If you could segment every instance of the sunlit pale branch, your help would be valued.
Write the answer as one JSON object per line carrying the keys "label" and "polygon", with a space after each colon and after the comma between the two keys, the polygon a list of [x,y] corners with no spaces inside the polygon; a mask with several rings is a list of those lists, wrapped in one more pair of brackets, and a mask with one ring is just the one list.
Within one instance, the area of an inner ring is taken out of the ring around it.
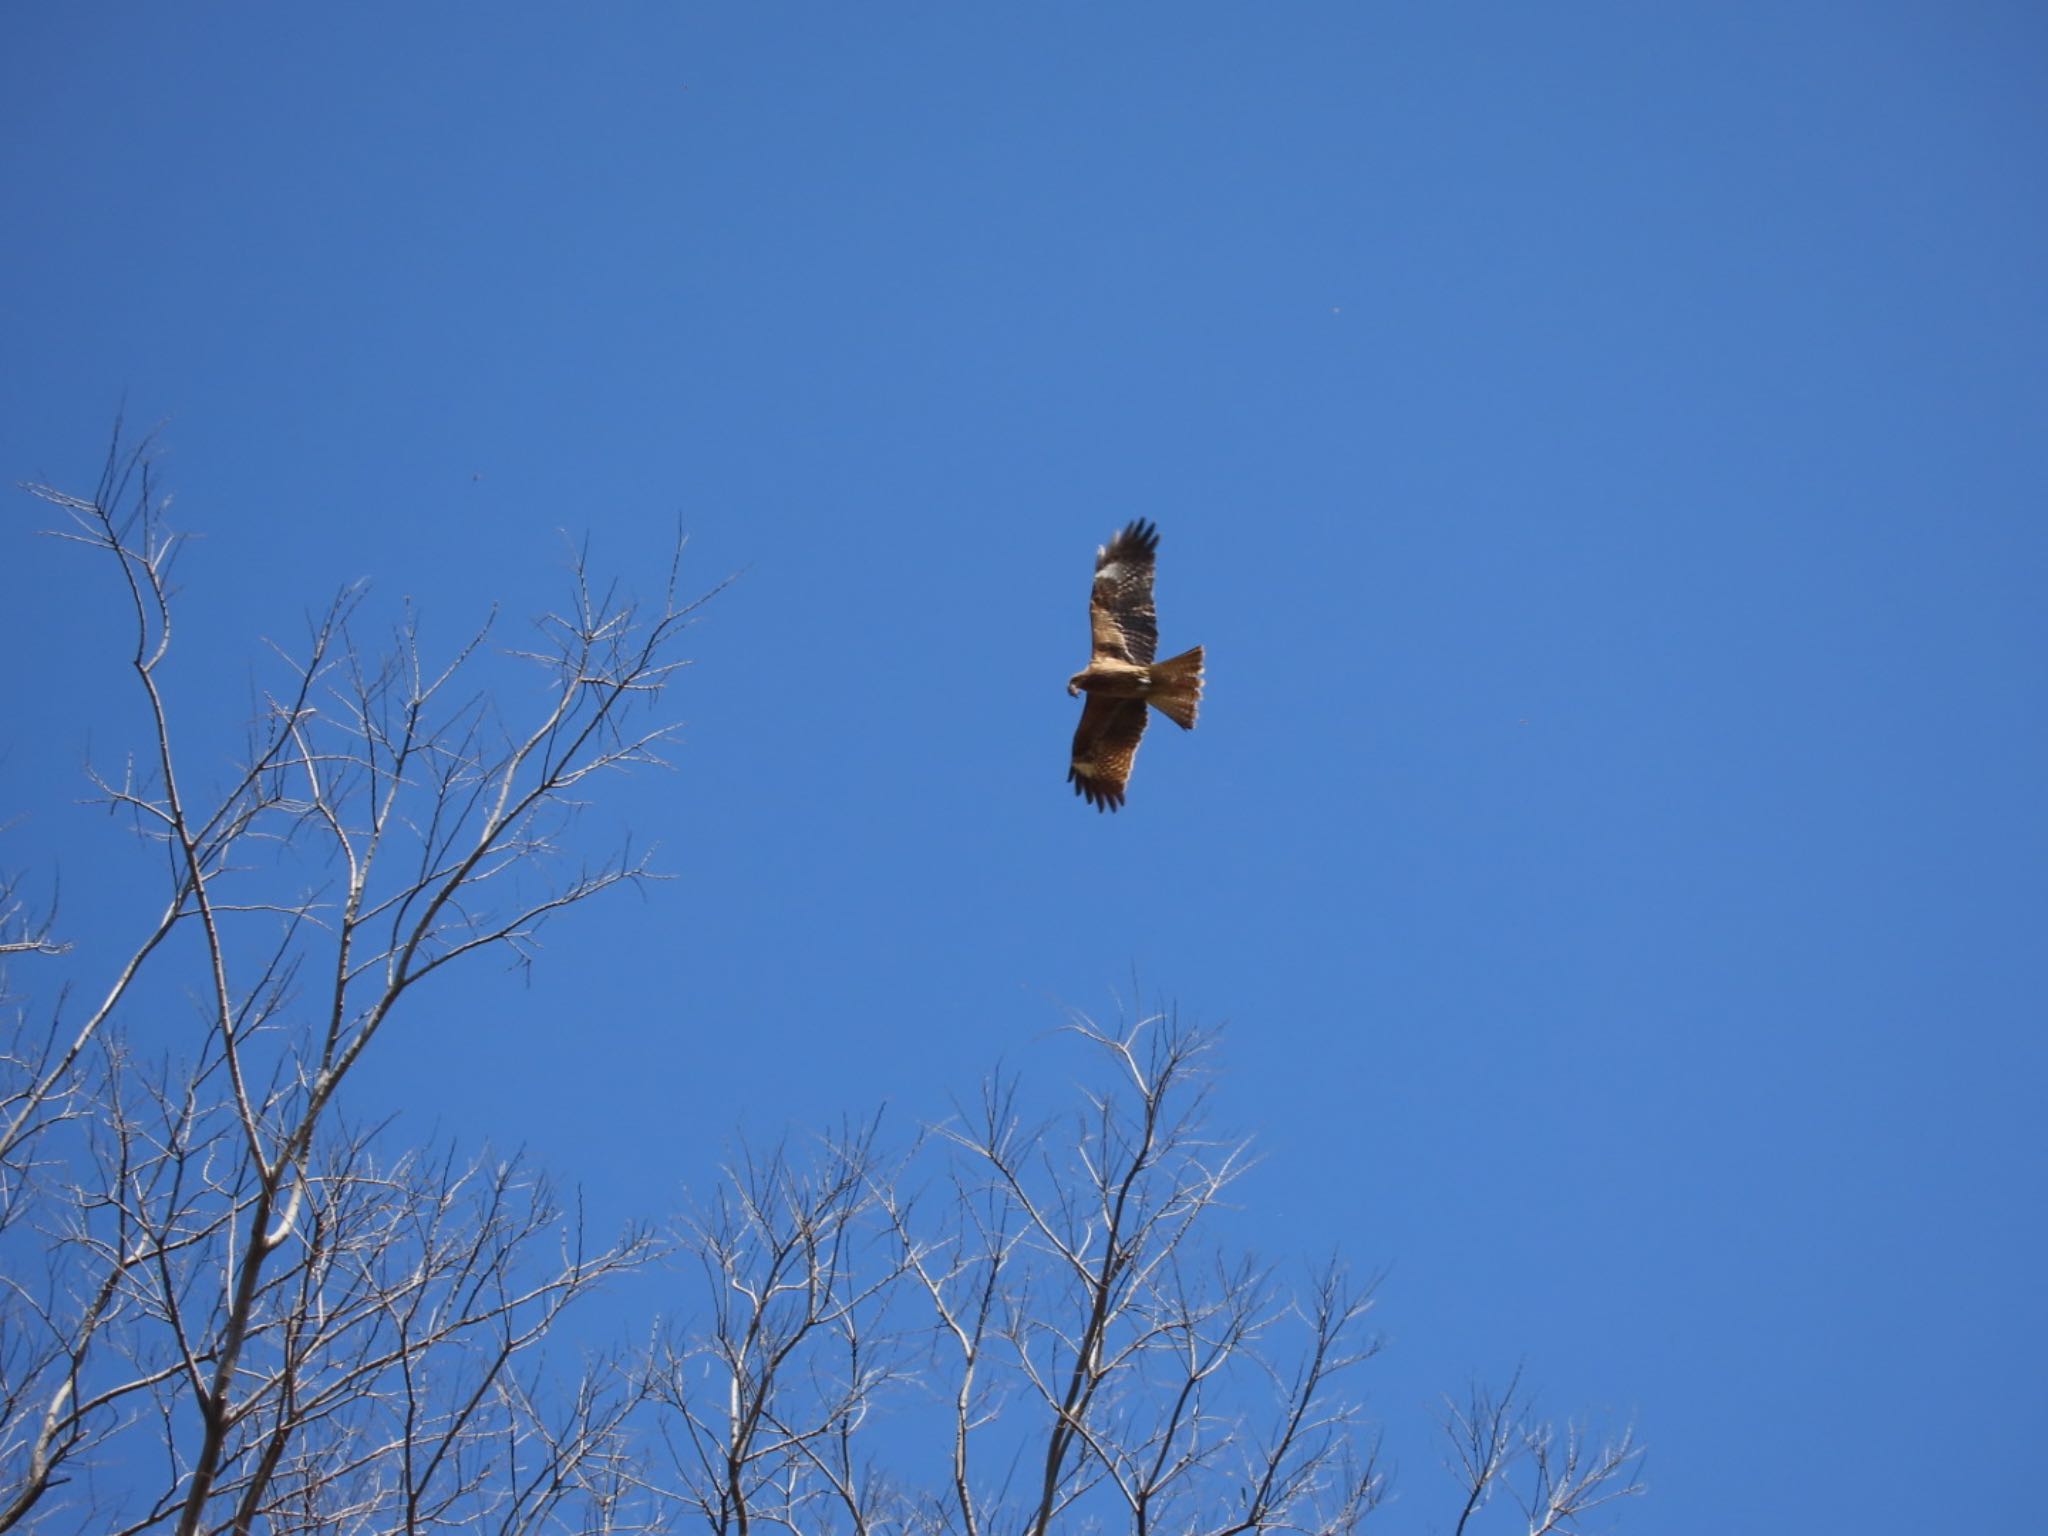
{"label": "sunlit pale branch", "polygon": [[1525,1430],[1525,1450],[1532,1468],[1527,1487],[1515,1490],[1531,1536],[1576,1532],[1584,1515],[1611,1502],[1641,1494],[1645,1490],[1640,1475],[1642,1454],[1631,1429],[1624,1429],[1618,1438],[1599,1445],[1588,1444],[1580,1427],[1568,1423],[1560,1430],[1549,1424],[1535,1424]]}
{"label": "sunlit pale branch", "polygon": [[[20,876],[11,872],[0,872],[0,961],[15,955],[55,957],[68,953],[72,945],[54,937],[56,916],[54,903],[40,911],[33,909],[22,894]],[[4,987],[0,987],[0,1001],[4,1001]]]}
{"label": "sunlit pale branch", "polygon": [[949,1352],[953,1381],[948,1428],[949,1476],[946,1492],[926,1494],[921,1501],[922,1525],[980,1536],[982,1502],[976,1491],[970,1448],[977,1430],[1001,1412],[1000,1386],[991,1391],[992,1372],[985,1373],[986,1358],[1003,1299],[1006,1270],[1020,1236],[1007,1201],[979,1199],[957,1173],[950,1180],[947,1225],[935,1235],[925,1236],[917,1228],[918,1205],[905,1192],[884,1184],[877,1191],[908,1274],[913,1277],[938,1323],[935,1347]]}
{"label": "sunlit pale branch", "polygon": [[1517,1448],[1521,1428],[1517,1420],[1520,1369],[1497,1395],[1475,1384],[1464,1406],[1446,1397],[1445,1433],[1451,1449],[1447,1464],[1465,1495],[1452,1536],[1462,1536],[1474,1516],[1494,1496]]}
{"label": "sunlit pale branch", "polygon": [[1460,1533],[1495,1495],[1505,1491],[1522,1513],[1529,1536],[1579,1532],[1581,1519],[1594,1510],[1644,1491],[1640,1476],[1642,1453],[1630,1429],[1605,1444],[1591,1445],[1580,1428],[1568,1423],[1562,1429],[1533,1417],[1517,1371],[1499,1394],[1475,1386],[1464,1406],[1449,1402],[1445,1430],[1452,1449],[1448,1464],[1463,1491],[1463,1506],[1455,1530]]}

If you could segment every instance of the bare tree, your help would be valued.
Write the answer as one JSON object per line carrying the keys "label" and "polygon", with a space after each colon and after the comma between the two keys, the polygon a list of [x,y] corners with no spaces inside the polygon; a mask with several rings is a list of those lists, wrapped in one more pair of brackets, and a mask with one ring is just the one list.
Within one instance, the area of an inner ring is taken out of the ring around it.
{"label": "bare tree", "polygon": [[[933,1528],[968,1533],[1021,1527],[1037,1536],[1057,1528],[1114,1523],[1130,1530],[1221,1533],[1297,1528],[1348,1529],[1372,1507],[1378,1487],[1371,1454],[1352,1455],[1356,1408],[1335,1390],[1340,1376],[1377,1347],[1361,1329],[1370,1298],[1331,1265],[1297,1297],[1257,1262],[1218,1251],[1204,1227],[1249,1162],[1246,1142],[1212,1135],[1205,1119],[1207,1036],[1157,1017],[1115,1034],[1078,1019],[1072,1027],[1109,1060],[1111,1076],[1064,1131],[1026,1127],[1013,1081],[993,1080],[972,1110],[940,1130],[957,1159],[951,1215],[938,1238],[916,1244],[918,1278],[940,1323],[957,1382],[967,1384],[987,1360],[994,1379],[953,1397],[954,1474],[948,1496],[926,1506]],[[976,1471],[976,1442],[1002,1421],[994,1408],[1009,1398],[1031,1431],[1022,1445],[985,1459],[1015,1472]]]}
{"label": "bare tree", "polygon": [[682,1500],[711,1532],[746,1532],[757,1526],[787,1530],[888,1528],[895,1499],[857,1453],[856,1437],[886,1389],[907,1379],[903,1345],[890,1323],[890,1300],[905,1263],[882,1216],[890,1172],[876,1161],[874,1124],[824,1139],[812,1164],[800,1167],[784,1150],[734,1161],[709,1205],[685,1222],[684,1244],[701,1266],[708,1322],[694,1339],[663,1344],[655,1397],[671,1411],[662,1421]]}
{"label": "bare tree", "polygon": [[[1224,1196],[1249,1164],[1245,1141],[1213,1134],[1205,1118],[1207,1034],[1158,1015],[1113,1032],[1078,1017],[1071,1027],[1108,1069],[1071,1121],[1030,1122],[1015,1078],[999,1077],[905,1158],[884,1157],[872,1126],[822,1139],[813,1163],[741,1158],[683,1240],[700,1264],[708,1303],[699,1332],[668,1350],[658,1393],[679,1489],[710,1531],[952,1532],[964,1536],[1112,1529],[1191,1536],[1357,1531],[1383,1502],[1377,1431],[1362,1417],[1355,1372],[1379,1347],[1366,1325],[1371,1293],[1332,1262],[1291,1287],[1273,1270],[1218,1245]],[[1632,1439],[1592,1452],[1575,1430],[1559,1434],[1525,1416],[1514,1388],[1453,1421],[1466,1499],[1459,1531],[1517,1464],[1531,1471],[1515,1488],[1534,1536],[1574,1530],[1580,1516],[1637,1488]]]}
{"label": "bare tree", "polygon": [[[341,1089],[417,987],[439,971],[494,951],[523,963],[549,917],[650,872],[630,849],[590,863],[571,854],[571,822],[599,773],[657,761],[667,730],[654,715],[696,603],[679,600],[674,565],[660,603],[647,609],[593,587],[579,558],[570,608],[544,618],[520,656],[540,669],[547,690],[532,719],[513,725],[469,682],[487,638],[480,632],[445,665],[429,664],[410,614],[382,648],[359,641],[360,593],[343,593],[262,695],[243,762],[223,786],[203,786],[187,770],[167,686],[175,617],[168,575],[177,546],[144,449],[116,442],[92,496],[30,488],[68,517],[60,536],[107,560],[133,634],[127,662],[144,718],[144,750],[94,783],[156,855],[162,905],[86,1008],[9,1006],[0,1103],[0,1528],[209,1531],[429,1529],[486,1520],[494,1529],[637,1529],[657,1521],[620,1436],[645,1374],[602,1360],[560,1389],[536,1373],[537,1346],[563,1309],[660,1246],[647,1226],[594,1246],[545,1183],[514,1162],[423,1156],[342,1118]],[[0,900],[0,956],[44,963],[62,947],[54,927],[9,893]]]}

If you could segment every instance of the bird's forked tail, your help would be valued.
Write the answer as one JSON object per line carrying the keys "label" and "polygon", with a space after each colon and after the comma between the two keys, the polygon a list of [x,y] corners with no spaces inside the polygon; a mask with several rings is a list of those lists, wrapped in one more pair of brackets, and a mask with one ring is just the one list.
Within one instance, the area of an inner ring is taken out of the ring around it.
{"label": "bird's forked tail", "polygon": [[1177,656],[1154,664],[1150,670],[1151,687],[1147,697],[1151,704],[1185,730],[1195,727],[1204,681],[1202,647],[1197,646]]}

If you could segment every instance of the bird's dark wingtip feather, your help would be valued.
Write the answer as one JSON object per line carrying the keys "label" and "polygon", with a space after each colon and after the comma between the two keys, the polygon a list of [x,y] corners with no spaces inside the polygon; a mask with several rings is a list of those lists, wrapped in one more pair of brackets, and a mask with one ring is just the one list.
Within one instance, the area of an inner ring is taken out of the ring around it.
{"label": "bird's dark wingtip feather", "polygon": [[1074,786],[1075,793],[1083,798],[1099,812],[1117,810],[1123,802],[1124,795],[1115,788],[1080,776],[1070,769],[1069,780]]}
{"label": "bird's dark wingtip feather", "polygon": [[1156,555],[1159,539],[1157,525],[1143,518],[1133,520],[1115,534],[1106,546],[1101,549],[1098,564],[1107,562],[1128,554],[1150,557]]}

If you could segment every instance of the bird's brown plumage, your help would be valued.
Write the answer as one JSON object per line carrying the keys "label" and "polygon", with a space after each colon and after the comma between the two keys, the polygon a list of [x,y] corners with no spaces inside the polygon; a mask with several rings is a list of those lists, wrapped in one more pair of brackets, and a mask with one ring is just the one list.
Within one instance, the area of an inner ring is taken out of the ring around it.
{"label": "bird's brown plumage", "polygon": [[1140,739],[1146,726],[1146,704],[1138,699],[1117,699],[1091,694],[1086,701],[1073,743],[1069,777],[1077,792],[1099,810],[1116,810],[1122,805]]}
{"label": "bird's brown plumage", "polygon": [[1088,694],[1072,746],[1069,777],[1077,792],[1100,811],[1120,808],[1146,722],[1148,702],[1188,730],[1194,726],[1203,683],[1201,646],[1156,665],[1157,627],[1153,590],[1158,533],[1155,526],[1140,518],[1125,526],[1098,552],[1090,605],[1092,650],[1089,666],[1069,680],[1069,692]]}

